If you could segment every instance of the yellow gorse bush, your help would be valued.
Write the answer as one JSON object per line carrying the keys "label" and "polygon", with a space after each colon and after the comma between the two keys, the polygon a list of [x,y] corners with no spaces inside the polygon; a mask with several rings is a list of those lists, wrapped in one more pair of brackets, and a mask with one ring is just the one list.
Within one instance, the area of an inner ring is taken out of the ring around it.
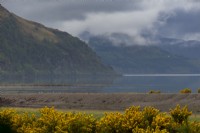
{"label": "yellow gorse bush", "polygon": [[187,105],[186,107],[185,105],[182,109],[180,106],[181,105],[177,105],[175,108],[170,110],[170,113],[175,122],[179,123],[180,124],[184,122],[184,121],[187,122],[188,121],[188,117],[193,114],[191,113],[193,112],[188,111]]}
{"label": "yellow gorse bush", "polygon": [[191,130],[191,133],[196,133],[200,132],[200,122],[191,122],[190,125],[191,129],[190,127]]}
{"label": "yellow gorse bush", "polygon": [[155,130],[155,128],[162,130],[163,129],[168,129],[169,130],[172,123],[172,118],[168,115],[165,113],[161,113],[157,115],[153,118],[152,126]]}
{"label": "yellow gorse bush", "polygon": [[198,87],[197,92],[200,93],[200,88],[199,89]]}
{"label": "yellow gorse bush", "polygon": [[[75,114],[73,113],[65,113],[56,111],[54,108],[48,108],[46,107],[40,110],[41,116],[38,118],[36,126],[37,127],[39,132],[44,133],[60,133],[64,132],[75,133],[90,133],[94,132],[96,124],[96,120],[92,115],[88,115],[80,113]],[[39,128],[40,127],[42,128]]]}
{"label": "yellow gorse bush", "polygon": [[133,106],[127,109],[126,109],[124,113],[116,112],[110,113],[106,113],[101,119],[97,119],[92,115],[81,113],[67,113],[58,111],[53,108],[54,107],[50,108],[46,107],[39,110],[39,115],[32,114],[28,113],[20,113],[20,114],[13,110],[7,109],[0,111],[0,132],[5,133],[180,133],[184,132],[195,133],[200,133],[200,122],[192,122],[187,119],[192,114],[185,105],[182,109],[179,104],[173,109],[171,109],[169,113],[161,113],[158,109],[151,107],[146,107],[142,109],[138,106]]}
{"label": "yellow gorse bush", "polygon": [[137,106],[133,106],[125,110],[123,125],[124,128],[129,132],[133,130],[134,128],[138,127],[142,127],[143,123],[144,117],[143,113],[140,111],[140,107],[139,106],[135,107]]}
{"label": "yellow gorse bush", "polygon": [[14,128],[17,132],[22,133],[35,133],[39,130],[36,127],[37,119],[35,115],[34,114],[30,115],[27,112],[22,114],[21,115],[19,114],[15,114],[17,115],[13,116],[12,122],[13,120],[13,130]]}
{"label": "yellow gorse bush", "polygon": [[17,113],[13,110],[11,109],[7,109],[0,112],[0,132],[3,131],[9,133],[14,131],[13,127],[14,121],[13,123],[13,118],[16,114]]}
{"label": "yellow gorse bush", "polygon": [[105,116],[104,117],[100,119],[101,120],[97,122],[97,132],[102,133],[122,133],[124,130],[124,128],[122,127],[124,119],[122,114],[118,112],[114,113],[105,113]]}
{"label": "yellow gorse bush", "polygon": [[189,88],[186,88],[179,91],[181,92],[179,93],[184,94],[191,93],[193,91]]}
{"label": "yellow gorse bush", "polygon": [[146,107],[143,109],[143,113],[145,124],[146,125],[151,125],[153,121],[154,118],[158,115],[160,111],[159,110],[152,107]]}

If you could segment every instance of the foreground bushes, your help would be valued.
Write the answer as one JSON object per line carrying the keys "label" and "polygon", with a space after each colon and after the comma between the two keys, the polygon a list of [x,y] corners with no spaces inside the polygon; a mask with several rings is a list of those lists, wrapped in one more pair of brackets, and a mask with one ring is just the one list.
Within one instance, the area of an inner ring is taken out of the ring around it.
{"label": "foreground bushes", "polygon": [[8,109],[4,110],[0,112],[0,132],[5,133],[66,133],[133,133],[179,133],[196,133],[200,132],[200,122],[192,122],[187,119],[192,113],[188,111],[187,107],[182,108],[178,105],[173,109],[171,109],[169,113],[163,113],[156,109],[152,107],[147,107],[143,109],[139,107],[133,106],[125,110],[123,114],[118,112],[112,113],[106,113],[101,119],[97,119],[91,115],[80,113],[66,113],[57,111],[53,108],[47,108],[47,107],[40,109],[40,112],[38,116],[35,116],[35,114],[31,114],[26,113],[20,114],[16,113],[16,111]]}

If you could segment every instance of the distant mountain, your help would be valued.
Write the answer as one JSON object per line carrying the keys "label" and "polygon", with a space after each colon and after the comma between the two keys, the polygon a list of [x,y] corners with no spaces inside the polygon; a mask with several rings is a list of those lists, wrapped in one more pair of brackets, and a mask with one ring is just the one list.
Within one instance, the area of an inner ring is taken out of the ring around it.
{"label": "distant mountain", "polygon": [[[190,52],[185,48],[178,52],[176,47],[170,46],[170,43],[184,43],[176,39],[167,40],[162,39],[159,43],[163,43],[164,44],[138,45],[134,44],[134,42],[131,42],[131,38],[126,35],[122,34],[123,35],[117,34],[109,36],[90,36],[86,34],[88,36],[81,36],[89,38],[88,41],[89,46],[96,51],[96,52],[103,60],[106,64],[110,65],[117,71],[123,73],[135,73],[139,74],[150,73],[200,73],[200,61],[195,59],[188,56],[193,56],[199,57],[195,53],[194,55],[190,55]],[[184,51],[189,54],[184,56]]]}
{"label": "distant mountain", "polygon": [[21,74],[27,75],[38,74],[59,74],[63,75],[68,74],[113,74],[115,73],[113,69],[107,65],[104,65],[99,57],[85,43],[77,38],[72,36],[68,33],[46,27],[38,23],[30,21],[23,19],[8,11],[0,5],[0,75]]}
{"label": "distant mountain", "polygon": [[200,59],[200,41],[193,40],[187,41],[177,39],[165,38],[159,38],[159,44],[157,46],[163,49],[164,50],[165,50],[176,55],[178,55],[192,59]]}

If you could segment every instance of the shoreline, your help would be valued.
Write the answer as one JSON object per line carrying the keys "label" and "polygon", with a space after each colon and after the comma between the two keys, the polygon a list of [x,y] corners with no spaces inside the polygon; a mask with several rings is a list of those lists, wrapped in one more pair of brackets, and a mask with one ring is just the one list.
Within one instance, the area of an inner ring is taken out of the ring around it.
{"label": "shoreline", "polygon": [[46,106],[50,107],[54,106],[56,109],[60,109],[91,110],[104,110],[117,111],[121,111],[133,105],[138,106],[142,108],[146,106],[151,106],[156,108],[161,111],[168,112],[170,108],[174,108],[178,103],[182,106],[188,105],[189,110],[196,114],[200,114],[200,94],[172,94],[164,93],[156,94],[134,93],[45,93],[41,94],[29,93],[22,93],[20,94],[0,94],[0,107],[13,107],[36,108],[41,108]]}

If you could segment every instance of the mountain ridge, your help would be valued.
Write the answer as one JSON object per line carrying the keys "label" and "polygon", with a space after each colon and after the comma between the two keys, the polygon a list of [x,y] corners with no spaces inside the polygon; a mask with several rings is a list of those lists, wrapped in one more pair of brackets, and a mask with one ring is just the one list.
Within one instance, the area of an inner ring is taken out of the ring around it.
{"label": "mountain ridge", "polygon": [[54,29],[46,27],[43,25],[32,21],[26,20],[10,12],[2,6],[0,6],[0,75],[15,74],[22,74],[26,75],[39,74],[76,74],[115,74],[114,70],[108,65],[104,65],[99,57],[88,47],[86,43],[77,38],[72,36],[66,32],[64,32]]}

